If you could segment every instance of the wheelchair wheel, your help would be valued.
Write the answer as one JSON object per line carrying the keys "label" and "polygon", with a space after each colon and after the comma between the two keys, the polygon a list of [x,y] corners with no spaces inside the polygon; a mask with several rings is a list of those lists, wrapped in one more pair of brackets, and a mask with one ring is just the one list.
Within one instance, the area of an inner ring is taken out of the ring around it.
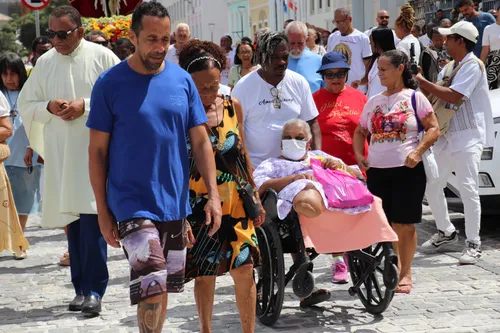
{"label": "wheelchair wheel", "polygon": [[254,276],[256,281],[257,296],[256,307],[256,315],[262,323],[267,326],[271,326],[275,324],[279,317],[282,309],[284,297],[285,283],[285,273],[284,258],[280,236],[275,225],[266,220],[265,224],[260,227],[256,228],[256,232],[258,240],[262,263],[261,267],[256,267]]}
{"label": "wheelchair wheel", "polygon": [[398,280],[397,257],[394,253],[391,243],[379,243],[363,250],[348,252],[349,270],[354,286],[349,288],[349,292],[352,296],[357,294],[360,300],[368,312],[375,315],[383,313],[388,307],[394,295],[394,291],[397,286]]}

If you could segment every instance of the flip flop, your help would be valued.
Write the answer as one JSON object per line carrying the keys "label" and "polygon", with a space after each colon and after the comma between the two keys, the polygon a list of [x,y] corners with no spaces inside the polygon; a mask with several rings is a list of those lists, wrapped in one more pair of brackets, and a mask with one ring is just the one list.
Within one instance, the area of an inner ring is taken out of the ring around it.
{"label": "flip flop", "polygon": [[304,308],[306,307],[310,307],[317,304],[328,300],[331,298],[331,294],[328,290],[321,289],[312,293],[311,295],[300,302],[300,307]]}
{"label": "flip flop", "polygon": [[413,284],[411,283],[401,283],[403,284],[399,284],[395,291],[395,293],[406,294],[410,294],[412,290]]}

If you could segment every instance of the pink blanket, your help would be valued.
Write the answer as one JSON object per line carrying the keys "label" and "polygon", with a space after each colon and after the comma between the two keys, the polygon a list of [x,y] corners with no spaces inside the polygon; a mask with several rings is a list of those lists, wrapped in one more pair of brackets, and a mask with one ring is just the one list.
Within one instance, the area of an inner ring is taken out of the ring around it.
{"label": "pink blanket", "polygon": [[367,247],[375,243],[398,241],[397,236],[389,224],[383,210],[381,199],[376,196],[370,212],[353,215],[337,212],[327,210],[316,218],[308,218],[300,216],[300,223],[306,248],[315,248],[317,253],[337,253],[362,249]]}

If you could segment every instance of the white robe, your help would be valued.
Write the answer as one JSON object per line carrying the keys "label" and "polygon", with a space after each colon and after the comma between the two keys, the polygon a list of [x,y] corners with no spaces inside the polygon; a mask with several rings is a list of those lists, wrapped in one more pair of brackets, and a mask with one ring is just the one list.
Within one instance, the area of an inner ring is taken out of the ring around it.
{"label": "white robe", "polygon": [[[77,48],[69,55],[58,54],[54,47],[38,59],[37,63],[20,93],[18,100],[18,107],[25,124],[25,128],[32,148],[43,157],[45,162],[42,210],[42,226],[48,228],[65,226],[79,218],[79,214],[96,214],[95,198],[90,183],[88,161],[89,130],[86,123],[90,109],[90,98],[92,89],[100,74],[120,62],[117,56],[107,48],[82,40]],[[47,111],[49,100],[62,99],[68,101],[84,99],[85,109],[84,115],[72,121],[65,121]]]}

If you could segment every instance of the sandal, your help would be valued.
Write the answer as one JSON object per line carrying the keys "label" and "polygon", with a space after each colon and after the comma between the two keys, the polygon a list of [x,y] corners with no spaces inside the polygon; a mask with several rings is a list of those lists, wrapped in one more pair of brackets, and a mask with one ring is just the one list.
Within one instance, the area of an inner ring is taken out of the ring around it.
{"label": "sandal", "polygon": [[60,256],[60,260],[59,265],[62,266],[70,266],[70,257],[69,252],[65,252],[61,258]]}
{"label": "sandal", "polygon": [[14,256],[15,260],[23,260],[27,258],[27,253],[26,251],[22,251],[22,253],[18,255],[19,254],[15,254]]}
{"label": "sandal", "polygon": [[403,278],[399,283],[395,291],[395,293],[406,294],[410,294],[412,290],[413,284],[412,280],[407,278]]}
{"label": "sandal", "polygon": [[300,307],[304,308],[306,307],[310,307],[322,302],[329,300],[331,297],[331,293],[325,289],[321,289],[314,292],[309,296],[300,302]]}

